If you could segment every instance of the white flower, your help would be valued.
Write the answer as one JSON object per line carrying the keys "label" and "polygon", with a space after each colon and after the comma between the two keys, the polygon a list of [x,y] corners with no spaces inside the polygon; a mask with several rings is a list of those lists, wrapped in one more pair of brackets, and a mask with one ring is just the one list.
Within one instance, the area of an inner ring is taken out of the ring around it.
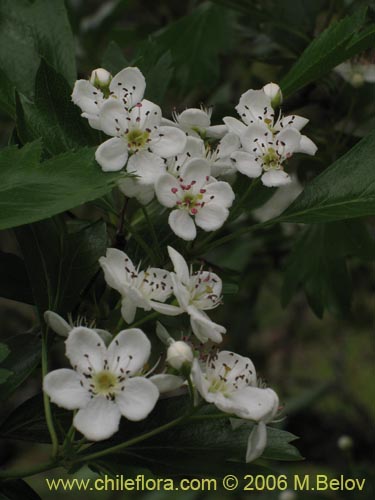
{"label": "white flower", "polygon": [[173,291],[181,309],[189,314],[192,330],[196,337],[203,343],[209,340],[218,343],[222,341],[222,335],[227,331],[224,327],[213,322],[204,311],[213,309],[221,304],[222,282],[220,278],[214,272],[204,271],[201,269],[197,272],[190,271],[184,257],[171,247],[168,247],[168,252],[173,264],[175,273],[171,273],[171,278],[173,285]]}
{"label": "white flower", "polygon": [[100,112],[100,126],[103,131],[112,138],[99,145],[95,156],[97,161],[104,171],[117,171],[122,169],[127,162],[127,171],[138,176],[140,184],[151,185],[165,171],[163,158],[167,158],[182,152],[186,144],[186,136],[182,131],[174,127],[161,126],[161,112],[160,107],[147,100],[142,101],[129,110],[119,100],[109,99],[102,105]]}
{"label": "white flower", "polygon": [[303,137],[297,129],[291,127],[287,127],[280,132],[274,134],[263,124],[259,124],[246,127],[241,134],[240,138],[243,150],[232,154],[232,158],[238,171],[252,178],[262,175],[261,179],[263,184],[268,187],[275,186],[280,186],[291,182],[291,178],[284,170],[283,164],[288,159],[296,152],[301,151],[301,138]]}
{"label": "white flower", "polygon": [[335,68],[334,69],[345,81],[349,82],[352,86],[356,87],[360,87],[366,82],[375,83],[375,64],[364,60],[363,58],[358,60],[350,60],[342,63]]}
{"label": "white flower", "polygon": [[118,429],[121,415],[132,421],[144,420],[155,406],[159,396],[159,391],[154,383],[139,375],[150,354],[151,344],[145,334],[139,329],[122,330],[112,341],[108,349],[98,334],[93,330],[82,327],[77,327],[71,331],[66,341],[66,355],[74,369],[59,369],[48,373],[44,379],[43,388],[53,402],[59,406],[71,410],[79,410],[74,417],[73,424],[87,439],[95,441],[106,439],[113,435]]}
{"label": "white flower", "polygon": [[172,284],[169,272],[158,268],[148,268],[143,271],[136,268],[128,256],[123,252],[114,248],[107,248],[106,257],[100,257],[99,262],[104,272],[105,279],[108,285],[118,291],[122,297],[122,305],[121,312],[124,319],[127,323],[132,323],[135,317],[136,309],[140,308],[146,311],[153,309],[163,314],[170,315],[175,315],[181,313],[180,309],[174,306],[163,303],[172,295]]}
{"label": "white flower", "polygon": [[264,86],[262,90],[270,100],[273,108],[280,106],[283,98],[281,89],[280,88],[277,84],[273,83],[269,83]]}
{"label": "white flower", "polygon": [[101,130],[100,120],[99,116],[102,105],[108,100],[118,100],[129,109],[133,107],[142,100],[146,85],[144,77],[138,68],[129,67],[122,70],[113,78],[107,70],[100,68],[93,71],[89,80],[76,80],[72,95],[72,101],[81,108],[83,117],[88,119],[90,126],[96,129]]}
{"label": "white flower", "polygon": [[172,367],[179,370],[185,365],[189,366],[192,364],[194,357],[193,352],[190,346],[186,342],[182,341],[175,341],[170,344],[167,350],[167,355],[166,362]]}
{"label": "white flower", "polygon": [[220,138],[224,136],[227,131],[227,127],[224,125],[220,125],[212,126],[211,123],[212,107],[207,108],[201,107],[201,109],[195,108],[190,108],[185,110],[181,113],[173,112],[173,116],[174,122],[166,119],[165,118],[164,123],[177,126],[187,134],[196,137],[204,139],[209,138]]}
{"label": "white flower", "polygon": [[271,388],[261,388],[257,386],[257,381],[255,367],[250,359],[228,351],[222,351],[208,358],[204,368],[197,359],[194,360],[191,373],[192,379],[198,391],[207,402],[212,403],[222,411],[244,419],[253,421],[257,423],[252,430],[249,437],[246,458],[246,463],[254,460],[260,456],[264,450],[267,440],[267,434],[266,423],[273,419],[278,409],[279,401],[277,394]]}
{"label": "white flower", "polygon": [[192,159],[182,167],[178,180],[168,173],[161,176],[155,184],[155,191],[159,202],[164,206],[175,209],[170,213],[168,222],[171,228],[177,236],[187,241],[195,239],[197,233],[195,224],[206,231],[214,231],[221,227],[229,215],[228,208],[232,205],[234,198],[233,190],[228,183],[210,177],[210,167],[208,161],[197,159]]}

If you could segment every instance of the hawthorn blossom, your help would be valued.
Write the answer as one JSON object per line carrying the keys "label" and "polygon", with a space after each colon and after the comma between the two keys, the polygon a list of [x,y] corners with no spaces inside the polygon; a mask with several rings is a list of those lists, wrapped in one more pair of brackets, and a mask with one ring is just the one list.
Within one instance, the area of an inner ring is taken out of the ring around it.
{"label": "hawthorn blossom", "polygon": [[189,108],[180,113],[176,111],[172,112],[173,121],[164,118],[164,123],[170,125],[179,127],[182,130],[188,135],[204,139],[209,138],[222,138],[227,131],[227,127],[224,125],[211,125],[212,107],[206,108],[202,106],[201,108]]}
{"label": "hawthorn blossom", "polygon": [[131,109],[126,108],[120,100],[109,99],[102,106],[100,110],[100,119],[101,129],[112,138],[101,144],[96,151],[95,158],[104,171],[119,171],[127,164],[127,172],[137,175],[140,184],[149,185],[154,183],[158,177],[165,171],[163,158],[167,158],[182,152],[186,144],[186,136],[182,131],[174,127],[161,126],[161,111],[159,106],[145,99],[137,104]]}
{"label": "hawthorn blossom", "polygon": [[169,216],[168,222],[171,228],[176,235],[185,240],[194,240],[197,234],[196,225],[206,231],[214,231],[221,227],[229,215],[228,208],[232,205],[234,198],[233,190],[228,183],[217,180],[210,176],[210,164],[204,159],[192,159],[182,167],[178,178],[168,173],[160,176],[155,185],[155,190],[158,201],[164,206],[173,209]]}
{"label": "hawthorn blossom", "polygon": [[101,130],[100,115],[100,111],[104,103],[108,100],[118,100],[126,107],[130,109],[142,100],[146,86],[145,79],[143,75],[137,67],[129,67],[122,70],[113,77],[107,70],[100,68],[93,71],[89,80],[80,79],[76,81],[74,87],[72,95],[72,101],[82,109],[82,117],[87,118],[91,127],[95,129]]}
{"label": "hawthorn blossom", "polygon": [[222,335],[227,331],[224,327],[213,322],[205,312],[207,310],[211,310],[221,305],[222,282],[218,275],[210,271],[205,271],[201,269],[196,272],[189,268],[184,258],[173,247],[168,247],[168,252],[174,267],[174,272],[171,273],[171,280],[173,284],[173,291],[179,305],[181,312],[185,312],[189,314],[192,331],[199,340],[204,343],[210,340],[217,343],[222,342]]}
{"label": "hawthorn blossom", "polygon": [[172,294],[172,284],[169,272],[159,268],[154,268],[150,267],[145,270],[141,270],[136,268],[128,256],[123,252],[114,248],[108,248],[105,257],[100,257],[99,262],[104,272],[104,276],[107,283],[110,287],[118,291],[122,297],[122,302],[121,313],[124,319],[128,324],[134,321],[137,307],[147,311],[152,309],[166,315],[175,315],[182,312],[174,306],[164,303]]}
{"label": "hawthorn blossom", "polygon": [[212,403],[222,411],[244,419],[256,422],[249,436],[246,457],[246,463],[254,460],[262,454],[267,442],[267,434],[266,423],[272,420],[278,411],[279,401],[277,394],[271,389],[258,387],[255,367],[250,359],[228,351],[222,351],[209,357],[204,365],[195,358],[191,372],[193,383],[200,394],[208,403]]}
{"label": "hawthorn blossom", "polygon": [[71,410],[78,410],[73,419],[73,424],[88,440],[97,441],[107,439],[117,432],[122,415],[133,422],[145,419],[153,409],[159,397],[159,392],[155,384],[140,374],[150,355],[151,345],[145,334],[139,329],[130,329],[122,331],[115,337],[107,348],[102,339],[94,330],[83,327],[76,327],[70,333],[65,343],[67,356],[73,369],[58,369],[47,374],[44,379],[43,388],[45,392],[56,405]]}
{"label": "hawthorn blossom", "polygon": [[348,82],[354,87],[358,87],[362,86],[366,82],[375,83],[375,58],[373,55],[372,58],[362,57],[352,59],[344,62],[339,65],[334,69],[344,80]]}

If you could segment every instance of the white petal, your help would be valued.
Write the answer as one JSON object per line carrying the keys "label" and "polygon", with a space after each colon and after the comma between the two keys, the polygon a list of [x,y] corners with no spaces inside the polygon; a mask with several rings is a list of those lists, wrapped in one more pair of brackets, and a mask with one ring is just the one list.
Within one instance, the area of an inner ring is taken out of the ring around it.
{"label": "white petal", "polygon": [[114,138],[108,140],[101,144],[97,149],[95,154],[95,158],[101,167],[104,172],[108,172],[117,171],[121,170],[125,165],[127,161],[128,157],[128,151],[126,142],[121,138],[114,137]]}
{"label": "white petal", "polygon": [[162,115],[161,110],[159,106],[146,99],[144,99],[134,107],[131,111],[130,115],[132,123],[142,130],[149,129],[154,129],[154,127],[158,127],[160,124]]}
{"label": "white petal", "polygon": [[181,183],[187,185],[191,185],[193,182],[193,188],[192,188],[194,192],[198,191],[207,181],[210,175],[210,166],[207,160],[199,158],[194,158],[187,162],[184,166],[181,171]]}
{"label": "white petal", "polygon": [[[235,108],[241,117],[242,120],[248,125],[258,120],[262,120],[272,112],[271,101],[270,97],[266,95],[263,89],[259,90],[254,90],[250,89],[241,96],[239,103]],[[267,107],[267,112],[265,116],[264,112]]]}
{"label": "white petal", "polygon": [[236,151],[241,147],[240,141],[238,135],[233,133],[227,133],[222,139],[219,144],[219,157],[222,158],[226,158]]}
{"label": "white petal", "polygon": [[283,118],[279,121],[278,125],[279,125],[278,129],[281,130],[286,127],[291,127],[297,129],[299,132],[309,121],[308,119],[297,115],[291,115]]}
{"label": "white petal", "polygon": [[222,206],[217,203],[210,203],[199,210],[195,217],[195,221],[197,225],[201,228],[206,231],[214,231],[218,229],[223,225],[229,214],[228,209]]}
{"label": "white petal", "polygon": [[202,371],[198,360],[194,359],[191,370],[191,377],[194,384],[201,396],[207,401],[209,394],[209,384]]}
{"label": "white petal", "polygon": [[222,138],[228,131],[228,129],[226,125],[217,125],[213,126],[209,126],[206,130],[206,133],[207,137],[218,139]]}
{"label": "white petal", "polygon": [[137,153],[132,155],[128,161],[127,170],[130,173],[132,173],[138,176],[137,180],[140,184],[147,185],[154,184],[159,177],[165,172],[164,163],[162,159],[155,154],[151,153],[147,151],[140,151]]}
{"label": "white petal", "polygon": [[174,267],[174,270],[178,278],[182,283],[186,285],[189,283],[190,277],[189,269],[187,263],[181,254],[174,249],[170,246],[168,246],[168,253]]}
{"label": "white petal", "polygon": [[[253,363],[250,358],[242,356],[236,353],[230,351],[224,350],[218,353],[217,356],[214,370],[208,367],[207,372],[212,372],[209,376],[213,375],[215,378],[219,378],[222,374],[222,367],[227,366],[231,368],[225,376],[229,383],[237,381],[237,385],[245,384],[243,386],[256,385],[257,381],[256,370]],[[238,377],[244,373],[245,377]]]}
{"label": "white petal", "polygon": [[121,314],[126,323],[131,324],[134,320],[136,313],[137,308],[137,304],[128,296],[126,296],[122,299],[121,306]]}
{"label": "white petal", "polygon": [[75,83],[72,95],[72,101],[81,108],[82,112],[94,115],[97,115],[99,112],[99,106],[95,102],[95,101],[101,104],[103,101],[103,97],[102,92],[94,87],[89,81],[85,80],[77,80]]}
{"label": "white petal", "polygon": [[236,119],[232,117],[225,117],[223,120],[227,127],[229,131],[230,132],[235,134],[239,136],[243,135],[242,134],[246,129],[246,125],[237,119]]}
{"label": "white petal", "polygon": [[168,222],[171,228],[176,235],[186,241],[191,241],[195,239],[196,235],[196,228],[193,220],[186,211],[177,209],[172,211],[169,216]]}
{"label": "white petal", "polygon": [[196,108],[190,108],[185,110],[180,114],[178,116],[178,123],[183,127],[189,128],[196,127],[200,129],[204,129],[210,126],[210,118],[208,114],[204,111],[200,109]]}
{"label": "white petal", "polygon": [[301,140],[301,136],[300,132],[293,128],[289,128],[285,129],[279,133],[276,137],[277,141],[284,143],[282,151],[287,154],[292,154],[298,150]]}
{"label": "white petal", "polygon": [[73,423],[76,429],[84,435],[88,439],[92,441],[98,441],[107,439],[118,431],[121,414],[120,410],[116,404],[102,396],[97,396],[91,400],[85,409],[80,409],[73,419]]}
{"label": "white petal", "polygon": [[145,419],[153,409],[159,397],[159,391],[156,385],[151,381],[143,377],[137,377],[126,380],[124,390],[116,395],[116,402],[123,416],[132,421],[137,421]]}
{"label": "white petal", "polygon": [[128,177],[118,181],[117,184],[121,192],[123,192],[127,197],[132,198],[136,198],[141,204],[146,205],[153,199],[154,195],[154,187],[151,185],[144,185],[139,182],[137,178]]}
{"label": "white petal", "polygon": [[112,341],[108,348],[108,363],[110,370],[118,374],[122,373],[121,369],[127,372],[127,375],[137,374],[143,367],[149,358],[151,350],[151,344],[149,340],[142,330],[135,328],[131,328],[120,332]]}
{"label": "white petal", "polygon": [[[277,394],[270,388],[265,389],[261,388],[248,386],[240,389],[232,393],[229,398],[232,413],[240,417],[258,422],[262,420],[266,422],[272,420],[278,410],[279,400]],[[227,409],[223,411],[229,411]]]}
{"label": "white petal", "polygon": [[311,155],[314,156],[318,148],[314,142],[306,136],[302,135],[300,139],[300,143],[299,146],[295,151],[295,152],[299,152]]}
{"label": "white petal", "polygon": [[240,151],[233,153],[231,157],[234,162],[236,169],[243,174],[251,178],[255,178],[260,176],[262,172],[262,168],[259,163],[255,161],[255,157],[253,154],[243,151]]}
{"label": "white petal", "polygon": [[162,126],[157,128],[151,135],[150,148],[155,154],[164,158],[168,158],[182,153],[186,145],[187,139],[186,134],[182,131],[177,128],[173,127]]}
{"label": "white petal", "polygon": [[71,330],[72,330],[72,326],[67,323],[63,318],[53,311],[48,310],[44,312],[44,319],[47,324],[53,331],[62,336],[67,337]]}
{"label": "white petal", "polygon": [[146,86],[145,78],[139,69],[135,67],[129,67],[122,70],[114,76],[110,84],[110,90],[117,95],[129,94],[125,96],[125,97],[130,106],[134,106],[134,105],[142,100]]}
{"label": "white petal", "polygon": [[169,316],[175,316],[180,314],[184,311],[181,308],[174,305],[167,304],[158,302],[151,300],[150,303],[152,309],[161,314]]}
{"label": "white petal", "polygon": [[158,200],[161,205],[171,208],[175,206],[178,199],[176,195],[180,190],[180,186],[178,182],[175,177],[170,174],[165,174],[160,176],[156,182],[155,187],[155,193]]}
{"label": "white petal", "polygon": [[163,393],[173,391],[181,387],[185,383],[184,378],[175,375],[169,374],[157,374],[150,377],[149,380],[156,385],[158,389],[160,394]]}
{"label": "white petal", "polygon": [[123,105],[116,99],[108,99],[102,104],[100,111],[100,116],[101,128],[103,132],[110,136],[117,137],[123,134],[128,127],[128,119],[127,121],[128,114]]}
{"label": "white petal", "polygon": [[223,341],[222,336],[226,331],[225,327],[217,324],[210,320],[208,316],[203,312],[198,310],[194,307],[190,306],[188,309],[191,321],[191,325],[193,332],[200,341],[204,343],[211,339],[212,342],[219,343]]}
{"label": "white petal", "polygon": [[66,354],[72,366],[77,368],[81,371],[87,373],[92,370],[95,372],[103,369],[104,360],[106,353],[106,347],[102,339],[94,330],[83,327],[75,327],[70,333],[65,343],[66,347]]}
{"label": "white petal", "polygon": [[264,173],[261,178],[263,184],[268,187],[277,187],[285,185],[290,183],[291,182],[291,178],[285,171],[281,170],[271,170],[269,171]]}
{"label": "white petal", "polygon": [[69,410],[84,408],[90,400],[90,394],[85,388],[81,386],[80,377],[75,371],[68,369],[59,369],[49,373],[44,377],[43,384],[43,390],[48,395],[52,402],[59,406]]}
{"label": "white petal", "polygon": [[[233,191],[229,183],[222,181],[212,182],[206,186],[206,191],[207,195],[212,201],[209,202],[210,204],[213,203],[219,204],[226,208],[230,207],[234,200],[235,196]],[[214,198],[210,197],[214,196]]]}
{"label": "white petal", "polygon": [[132,281],[130,275],[135,272],[135,268],[131,260],[125,253],[118,249],[114,248],[107,248],[105,257],[100,257],[99,263],[103,270],[106,283],[112,288],[116,290],[121,294],[125,292],[126,288]]}
{"label": "white petal", "polygon": [[[272,138],[272,134],[263,123],[259,123],[257,124],[248,126],[241,135],[240,139],[243,147],[246,151],[250,153],[259,155],[259,150],[257,142],[267,143],[267,137]],[[256,151],[253,150],[256,149]]]}
{"label": "white petal", "polygon": [[266,426],[264,422],[259,422],[259,424],[255,425],[251,431],[248,440],[247,444],[246,457],[246,463],[252,462],[261,456],[266,446],[267,442],[267,430]]}
{"label": "white petal", "polygon": [[106,330],[100,329],[95,328],[96,333],[101,337],[106,346],[108,346],[112,340],[113,338],[112,334]]}

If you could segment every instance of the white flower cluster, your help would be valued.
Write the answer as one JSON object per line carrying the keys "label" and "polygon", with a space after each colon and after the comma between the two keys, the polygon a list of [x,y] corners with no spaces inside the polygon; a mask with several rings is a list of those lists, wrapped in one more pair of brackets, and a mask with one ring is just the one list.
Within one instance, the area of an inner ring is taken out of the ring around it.
{"label": "white flower cluster", "polygon": [[251,178],[260,177],[265,186],[279,186],[289,183],[291,179],[284,169],[285,162],[295,153],[299,152],[314,155],[317,149],[314,143],[299,132],[309,120],[296,115],[284,116],[277,110],[282,100],[281,89],[275,84],[271,83],[258,90],[249,90],[242,95],[236,108],[241,120],[227,116],[220,125],[211,125],[211,109],[190,108],[181,113],[173,112],[173,121],[163,118],[159,106],[143,98],[146,86],[145,79],[138,68],[128,67],[113,77],[102,68],[93,71],[90,80],[77,80],[72,96],[73,102],[81,108],[83,117],[87,118],[91,126],[112,137],[99,146],[96,152],[96,159],[104,172],[124,170],[131,175],[119,181],[119,188],[126,196],[137,198],[140,203],[147,204],[156,196],[161,205],[170,208],[169,225],[176,235],[185,240],[190,241],[195,239],[197,232],[196,226],[206,231],[214,231],[221,227],[227,218],[235,196],[229,181],[237,171]]}

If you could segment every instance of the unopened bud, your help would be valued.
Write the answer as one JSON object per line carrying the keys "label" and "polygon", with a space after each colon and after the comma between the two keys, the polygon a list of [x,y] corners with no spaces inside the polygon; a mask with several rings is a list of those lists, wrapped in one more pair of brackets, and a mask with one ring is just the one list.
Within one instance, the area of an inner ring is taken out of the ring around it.
{"label": "unopened bud", "polygon": [[56,333],[64,337],[67,337],[72,329],[68,322],[66,322],[63,318],[53,311],[47,310],[44,314],[44,319],[47,325]]}
{"label": "unopened bud", "polygon": [[184,365],[189,367],[192,363],[194,358],[193,352],[190,346],[186,343],[182,341],[177,341],[172,343],[169,347],[167,351],[167,357],[166,362],[172,367],[178,370],[180,370]]}
{"label": "unopened bud", "polygon": [[343,435],[338,439],[337,444],[338,448],[342,450],[342,451],[346,451],[350,450],[353,446],[353,441],[351,437],[347,435]]}
{"label": "unopened bud", "polygon": [[280,106],[282,102],[283,98],[282,97],[282,93],[280,87],[276,84],[274,83],[270,83],[266,85],[263,88],[264,93],[271,99],[271,106],[275,108]]}
{"label": "unopened bud", "polygon": [[279,500],[296,500],[297,498],[297,496],[295,492],[291,490],[284,490],[286,491],[282,491],[279,496]]}
{"label": "unopened bud", "polygon": [[90,77],[90,83],[94,86],[98,88],[107,88],[112,78],[112,75],[106,70],[102,68],[98,68],[94,70],[93,70]]}

